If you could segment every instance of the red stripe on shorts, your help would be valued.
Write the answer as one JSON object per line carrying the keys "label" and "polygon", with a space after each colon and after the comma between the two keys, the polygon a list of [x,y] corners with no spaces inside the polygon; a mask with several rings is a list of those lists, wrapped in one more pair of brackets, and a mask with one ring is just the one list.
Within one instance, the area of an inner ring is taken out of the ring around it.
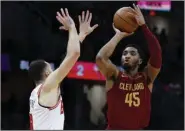
{"label": "red stripe on shorts", "polygon": [[30,122],[30,130],[33,130],[33,119],[32,114],[29,114]]}

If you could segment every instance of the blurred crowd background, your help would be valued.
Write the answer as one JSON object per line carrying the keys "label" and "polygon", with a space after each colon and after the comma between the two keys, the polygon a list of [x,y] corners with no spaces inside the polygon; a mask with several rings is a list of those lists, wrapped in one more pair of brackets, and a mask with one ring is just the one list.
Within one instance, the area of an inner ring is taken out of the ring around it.
{"label": "blurred crowd background", "polygon": [[[34,83],[29,78],[27,72],[28,66],[31,61],[37,59],[43,59],[53,64],[53,68],[57,68],[65,55],[67,44],[68,36],[65,31],[59,31],[59,24],[55,18],[56,12],[61,8],[68,8],[70,14],[74,20],[78,29],[78,15],[84,10],[90,10],[93,14],[92,24],[99,24],[99,26],[91,35],[86,38],[81,47],[81,56],[79,61],[90,62],[94,62],[96,54],[99,50],[114,34],[112,27],[112,21],[114,13],[120,8],[124,6],[132,6],[133,2],[129,1],[111,2],[77,2],[42,2],[36,1],[32,2],[22,1],[9,2],[1,1],[1,43],[2,47],[1,58],[1,81],[2,85],[1,92],[1,129],[29,129],[29,97],[31,92],[34,87]],[[172,1],[170,11],[142,10],[147,22],[148,26],[157,37],[161,45],[163,53],[163,63],[161,71],[154,85],[152,96],[152,103],[151,120],[148,129],[184,129],[184,1]],[[106,95],[104,86],[105,82],[101,81],[80,79],[73,79],[67,78],[61,83],[61,88],[64,101],[65,119],[65,129],[105,129],[106,125]],[[139,29],[137,30],[134,41],[142,48],[146,55],[146,61],[148,54],[147,45]],[[116,65],[120,65],[121,54],[126,42],[123,40],[116,49],[111,59]]]}

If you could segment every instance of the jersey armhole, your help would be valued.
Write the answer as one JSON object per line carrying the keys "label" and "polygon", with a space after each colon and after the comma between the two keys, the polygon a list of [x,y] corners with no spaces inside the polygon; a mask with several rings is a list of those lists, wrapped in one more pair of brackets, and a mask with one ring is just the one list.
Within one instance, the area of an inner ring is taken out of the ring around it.
{"label": "jersey armhole", "polygon": [[43,89],[43,83],[39,88],[37,93],[38,97],[38,102],[39,106],[43,107],[44,108],[48,108],[46,109],[52,110],[56,108],[60,103],[61,102],[60,95],[59,95],[57,103],[53,106],[52,107],[46,106],[43,105],[39,103],[39,99],[41,91],[42,87]]}

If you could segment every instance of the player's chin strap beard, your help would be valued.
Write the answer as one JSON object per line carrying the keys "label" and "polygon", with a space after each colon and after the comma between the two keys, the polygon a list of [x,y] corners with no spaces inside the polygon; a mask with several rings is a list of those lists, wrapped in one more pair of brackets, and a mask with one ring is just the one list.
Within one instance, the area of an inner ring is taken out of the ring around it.
{"label": "player's chin strap beard", "polygon": [[126,72],[132,71],[131,70],[131,66],[129,65],[124,64],[123,67]]}
{"label": "player's chin strap beard", "polygon": [[125,64],[123,66],[124,69],[128,74],[132,72],[130,71],[134,71],[137,67],[137,65],[133,66],[132,66]]}

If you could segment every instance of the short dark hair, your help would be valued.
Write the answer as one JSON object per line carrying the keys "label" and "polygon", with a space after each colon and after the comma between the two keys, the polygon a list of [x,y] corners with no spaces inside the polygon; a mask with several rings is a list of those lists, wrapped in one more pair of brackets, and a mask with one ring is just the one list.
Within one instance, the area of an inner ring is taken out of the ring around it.
{"label": "short dark hair", "polygon": [[143,70],[145,67],[147,63],[146,64],[147,60],[146,62],[146,57],[145,53],[141,48],[141,47],[135,44],[130,44],[126,45],[125,49],[128,47],[133,47],[137,49],[141,59],[142,59],[142,64],[140,65],[138,70],[140,71],[144,71]]}
{"label": "short dark hair", "polygon": [[130,44],[126,45],[126,47],[124,49],[124,50],[128,47],[133,47],[137,49],[141,59],[143,59],[144,55],[143,51],[141,49],[138,45],[134,44]]}
{"label": "short dark hair", "polygon": [[43,73],[47,65],[45,61],[43,60],[34,60],[36,61],[32,61],[30,64],[29,71],[28,70],[29,75],[31,78],[32,79],[36,82],[38,82],[42,80],[43,78]]}

